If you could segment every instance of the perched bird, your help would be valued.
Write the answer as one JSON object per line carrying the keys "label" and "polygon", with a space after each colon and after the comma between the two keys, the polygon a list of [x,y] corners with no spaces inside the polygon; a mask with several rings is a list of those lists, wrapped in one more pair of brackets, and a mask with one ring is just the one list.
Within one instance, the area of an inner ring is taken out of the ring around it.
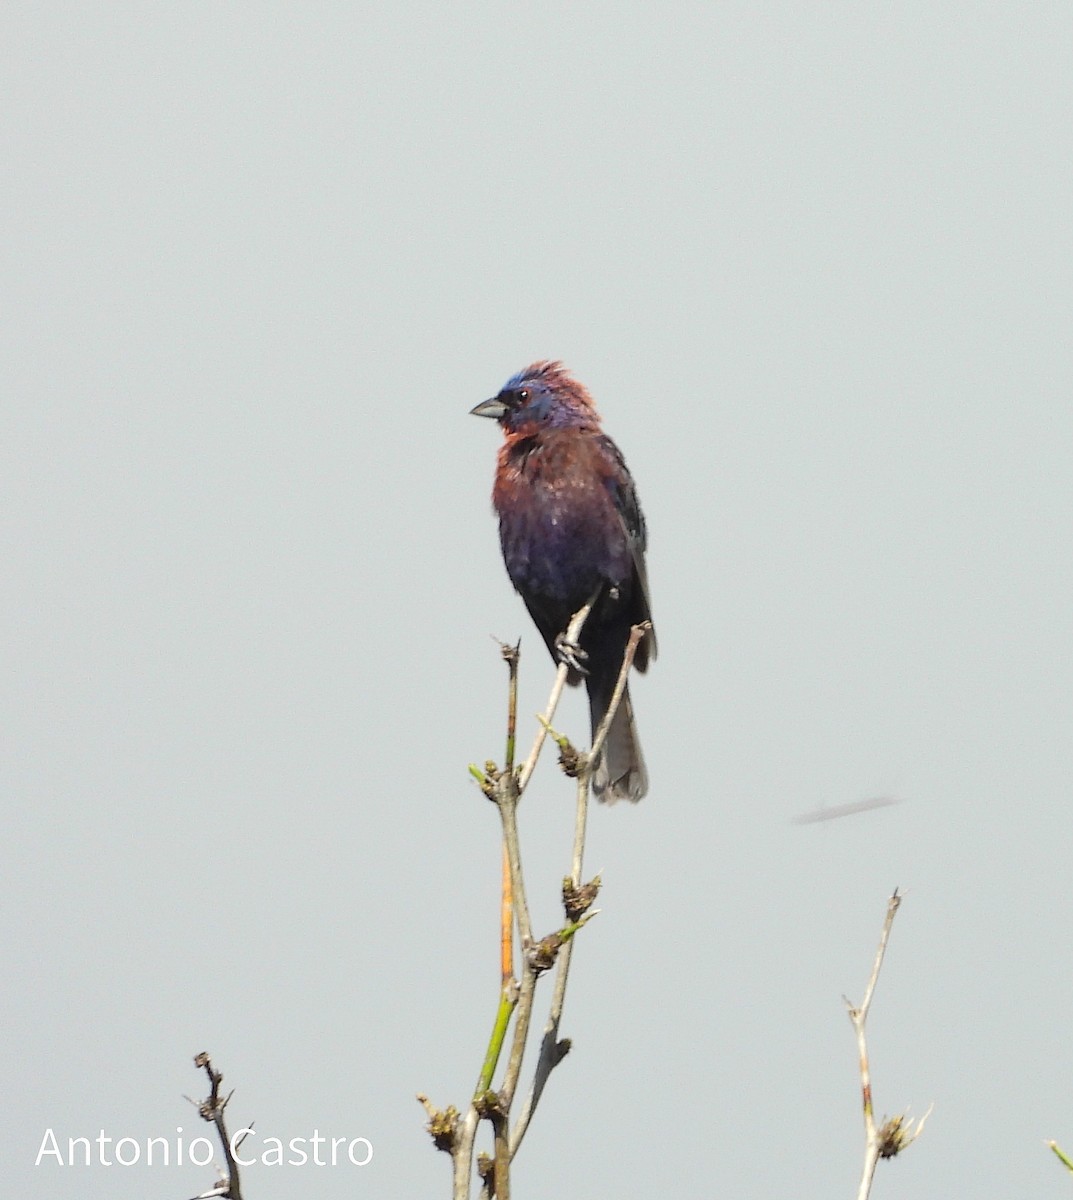
{"label": "perched bird", "polygon": [[[502,553],[508,574],[555,659],[569,664],[568,683],[586,681],[593,737],[607,711],[620,673],[631,626],[651,619],[645,563],[646,528],[631,476],[618,446],[601,431],[600,417],[588,392],[559,362],[541,361],[516,374],[496,396],[472,408],[472,414],[497,419],[506,435],[498,455],[492,502],[498,515]],[[641,800],[649,783],[627,689],[618,708],[593,775],[593,791],[602,801]],[[595,604],[575,648],[564,644],[563,636],[573,614],[595,597]],[[643,672],[656,654],[656,635],[650,630],[639,643],[633,665]]]}

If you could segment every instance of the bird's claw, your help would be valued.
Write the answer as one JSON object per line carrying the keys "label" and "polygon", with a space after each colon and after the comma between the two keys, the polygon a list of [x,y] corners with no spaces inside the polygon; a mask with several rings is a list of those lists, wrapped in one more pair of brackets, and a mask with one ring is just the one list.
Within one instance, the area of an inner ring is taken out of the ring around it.
{"label": "bird's claw", "polygon": [[588,670],[585,665],[589,655],[576,643],[568,641],[564,633],[560,633],[555,640],[555,648],[558,661],[582,675],[588,675]]}

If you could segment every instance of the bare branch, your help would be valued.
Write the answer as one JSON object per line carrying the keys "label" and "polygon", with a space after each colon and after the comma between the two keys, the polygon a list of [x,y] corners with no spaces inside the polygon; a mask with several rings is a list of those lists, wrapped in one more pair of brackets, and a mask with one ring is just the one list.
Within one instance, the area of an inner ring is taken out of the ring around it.
{"label": "bare branch", "polygon": [[652,630],[652,622],[646,621],[632,627],[626,647],[622,664],[610,702],[594,738],[589,754],[590,761],[595,761],[605,742],[626,688],[628,675],[640,642],[646,634]]}
{"label": "bare branch", "polygon": [[865,1157],[858,1192],[858,1200],[868,1200],[876,1167],[880,1158],[891,1158],[905,1149],[919,1136],[932,1109],[928,1110],[915,1124],[903,1113],[886,1120],[878,1129],[875,1121],[869,1060],[866,1039],[866,1022],[883,963],[892,926],[903,898],[896,889],[890,897],[875,959],[864,997],[860,1006],[855,1007],[844,997],[850,1019],[855,1031],[858,1046],[865,1134]]}
{"label": "bare branch", "polygon": [[[551,1072],[569,1050],[570,1042],[558,1038],[575,933],[595,914],[590,910],[600,886],[599,877],[584,886],[581,881],[592,764],[596,762],[626,690],[626,680],[639,645],[650,626],[647,622],[632,628],[611,702],[586,755],[579,755],[567,741],[557,735],[566,772],[577,777],[577,796],[571,872],[562,882],[566,924],[538,941],[533,933],[522,866],[517,817],[518,804],[532,776],[555,715],[585,621],[598,597],[594,596],[572,619],[559,640],[563,656],[528,759],[515,769],[518,647],[501,647],[510,670],[506,767],[502,770],[488,762],[483,771],[473,766],[469,769],[500,813],[510,889],[504,889],[503,921],[508,921],[508,895],[521,946],[520,977],[516,982],[505,930],[501,930],[502,985],[496,1019],[475,1093],[465,1114],[434,1109],[427,1099],[419,1096],[429,1115],[428,1129],[438,1147],[452,1154],[454,1200],[467,1200],[470,1193],[477,1130],[482,1119],[492,1124],[494,1156],[480,1155],[478,1165],[482,1197],[510,1200],[510,1168]],[[551,1004],[532,1084],[516,1126],[510,1128],[510,1111],[517,1089],[531,1026],[537,979],[554,965],[557,972]],[[503,1080],[497,1091],[490,1085],[511,1019],[514,1025]]]}
{"label": "bare branch", "polygon": [[[578,777],[573,853],[570,878],[564,882],[564,903],[567,919],[572,922],[580,915],[572,911],[570,897],[580,894],[583,856],[586,835],[591,763],[595,762],[603,746],[625,691],[629,672],[640,641],[651,628],[650,621],[632,627],[615,688],[607,710],[596,733],[583,770]],[[552,1000],[542,1040],[533,1082],[511,1135],[511,1155],[515,1154],[520,1146],[537,1107],[550,1074],[568,1053],[571,1045],[569,1039],[558,1039],[574,943],[572,938],[563,947],[558,957],[557,970]],[[591,905],[599,888],[599,878],[589,887],[593,890],[584,907]]]}
{"label": "bare branch", "polygon": [[220,1087],[223,1077],[213,1066],[207,1052],[201,1052],[193,1059],[196,1067],[205,1069],[210,1082],[210,1095],[198,1107],[199,1115],[206,1121],[214,1124],[221,1144],[226,1165],[226,1175],[221,1179],[218,1187],[202,1195],[224,1197],[228,1200],[242,1200],[238,1166],[234,1156],[231,1139],[226,1126],[225,1111],[233,1093],[221,1098]]}
{"label": "bare branch", "polygon": [[[522,768],[518,780],[518,792],[519,796],[523,793],[532,775],[559,702],[569,673],[569,664],[561,662],[558,669],[552,690],[530,754]],[[590,614],[597,598],[598,592],[573,616],[562,639],[569,644],[576,644],[586,621]]]}

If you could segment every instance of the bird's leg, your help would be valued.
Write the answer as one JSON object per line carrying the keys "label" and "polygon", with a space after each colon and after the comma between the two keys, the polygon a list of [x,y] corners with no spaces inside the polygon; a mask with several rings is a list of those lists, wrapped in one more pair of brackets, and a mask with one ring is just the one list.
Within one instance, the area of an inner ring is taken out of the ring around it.
{"label": "bird's leg", "polygon": [[588,658],[587,652],[582,649],[578,643],[567,641],[565,630],[556,636],[554,645],[558,661],[584,676],[589,675],[585,664]]}

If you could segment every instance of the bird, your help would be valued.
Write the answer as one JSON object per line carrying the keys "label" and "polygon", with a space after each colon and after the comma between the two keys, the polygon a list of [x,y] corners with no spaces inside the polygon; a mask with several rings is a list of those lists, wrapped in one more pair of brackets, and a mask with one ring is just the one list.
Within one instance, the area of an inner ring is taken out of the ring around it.
{"label": "bird", "polygon": [[[568,684],[586,683],[593,739],[611,703],[632,625],[650,623],[636,650],[633,665],[642,673],[657,654],[645,560],[648,533],[634,483],[621,450],[602,430],[601,419],[590,393],[559,361],[540,360],[515,374],[495,396],[472,407],[471,414],[498,420],[504,435],[497,459],[492,498],[506,570],[555,661],[568,664]],[[628,687],[623,694],[592,776],[593,792],[601,802],[640,801],[649,787]],[[564,635],[572,616],[592,599],[595,603],[575,647],[565,644]]]}

